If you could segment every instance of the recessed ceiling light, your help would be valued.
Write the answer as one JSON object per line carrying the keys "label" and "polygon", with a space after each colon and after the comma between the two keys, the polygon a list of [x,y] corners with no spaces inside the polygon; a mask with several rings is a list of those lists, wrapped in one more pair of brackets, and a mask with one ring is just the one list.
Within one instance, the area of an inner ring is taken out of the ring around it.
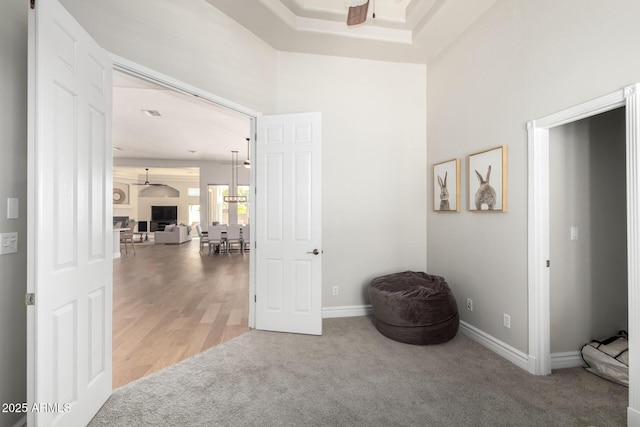
{"label": "recessed ceiling light", "polygon": [[197,150],[186,150],[189,152],[193,154],[197,153]]}
{"label": "recessed ceiling light", "polygon": [[123,149],[119,147],[113,146],[113,149],[117,151],[122,151]]}
{"label": "recessed ceiling light", "polygon": [[162,115],[156,110],[147,110],[143,109],[142,112],[144,114],[151,117],[157,117]]}

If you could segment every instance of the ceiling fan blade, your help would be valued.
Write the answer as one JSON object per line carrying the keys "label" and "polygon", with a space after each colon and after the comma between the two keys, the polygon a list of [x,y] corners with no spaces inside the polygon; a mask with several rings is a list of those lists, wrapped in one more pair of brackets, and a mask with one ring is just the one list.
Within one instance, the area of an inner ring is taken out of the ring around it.
{"label": "ceiling fan blade", "polygon": [[149,168],[145,168],[146,172],[146,179],[144,183],[132,183],[131,185],[150,186],[169,186],[166,184],[150,183],[149,180]]}
{"label": "ceiling fan blade", "polygon": [[366,20],[368,9],[369,4],[369,0],[367,0],[365,4],[349,7],[348,15],[347,20],[347,25],[349,26],[358,25],[364,23]]}
{"label": "ceiling fan blade", "polygon": [[149,183],[131,183],[131,185],[148,186],[168,186],[167,184]]}

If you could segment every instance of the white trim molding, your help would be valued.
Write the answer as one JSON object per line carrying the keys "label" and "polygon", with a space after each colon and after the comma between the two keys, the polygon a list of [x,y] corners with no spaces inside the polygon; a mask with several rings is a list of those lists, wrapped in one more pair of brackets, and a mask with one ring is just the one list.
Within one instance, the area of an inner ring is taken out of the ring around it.
{"label": "white trim molding", "polygon": [[546,375],[551,374],[549,324],[550,320],[549,301],[549,271],[547,264],[549,257],[549,223],[548,219],[549,205],[549,182],[548,149],[549,129],[539,127],[535,121],[528,123],[528,160],[529,164],[528,197],[529,220],[528,227],[528,290],[529,312],[529,353],[527,370],[531,373],[539,375]]}
{"label": "white trim molding", "polygon": [[612,93],[546,117],[528,123],[529,168],[528,187],[528,248],[529,342],[528,371],[536,375],[548,375],[552,367],[550,349],[550,305],[548,261],[554,262],[549,257],[549,203],[548,199],[549,181],[549,129],[621,107],[626,107],[626,171],[627,193],[627,228],[629,343],[630,364],[628,421],[629,425],[640,425],[640,349],[640,274],[640,98],[639,94],[640,84],[636,83]]}
{"label": "white trim molding", "polygon": [[[527,370],[528,366],[528,358],[526,354],[503,342],[475,327],[463,321],[460,321],[460,332],[466,336],[513,363],[520,368]],[[322,311],[322,317],[326,319],[331,318],[357,317],[371,315],[373,310],[371,305],[357,305],[349,306],[324,307]],[[551,369],[559,369],[575,367],[579,367],[584,365],[580,352],[567,352],[565,353],[555,353],[551,355]]]}
{"label": "white trim molding", "polygon": [[627,180],[627,246],[628,268],[628,309],[630,373],[629,390],[628,425],[640,426],[640,368],[640,309],[640,170],[640,83],[625,88],[624,93],[626,104]]}
{"label": "white trim molding", "polygon": [[627,426],[632,427],[636,427],[640,426],[640,412],[628,406],[627,411]]}
{"label": "white trim molding", "polygon": [[372,307],[369,303],[369,305],[342,306],[328,307],[323,307],[322,312],[322,318],[332,318],[353,317],[366,316],[372,314]]}
{"label": "white trim molding", "polygon": [[582,356],[580,351],[573,351],[571,352],[567,352],[555,353],[551,354],[551,370],[568,368],[581,367],[585,366]]}
{"label": "white trim molding", "polygon": [[460,321],[460,331],[466,336],[506,359],[513,363],[519,367],[526,370],[528,364],[527,355],[523,352],[505,343],[477,328],[463,321]]}

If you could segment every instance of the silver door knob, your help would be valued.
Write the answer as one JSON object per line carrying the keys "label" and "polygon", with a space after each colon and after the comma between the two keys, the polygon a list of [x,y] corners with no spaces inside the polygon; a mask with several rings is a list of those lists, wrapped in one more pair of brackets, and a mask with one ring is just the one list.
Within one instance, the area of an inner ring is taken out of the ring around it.
{"label": "silver door knob", "polygon": [[318,255],[320,253],[318,249],[315,249],[311,252],[307,252],[307,254],[311,254]]}

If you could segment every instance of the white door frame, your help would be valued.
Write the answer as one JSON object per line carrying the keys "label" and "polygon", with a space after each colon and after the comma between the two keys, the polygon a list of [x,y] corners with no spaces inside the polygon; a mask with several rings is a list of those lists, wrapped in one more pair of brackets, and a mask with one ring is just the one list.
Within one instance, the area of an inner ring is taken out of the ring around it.
{"label": "white door frame", "polygon": [[630,376],[628,417],[629,425],[640,425],[640,317],[640,241],[640,84],[637,83],[596,99],[528,123],[528,284],[529,338],[528,372],[537,375],[547,375],[551,373],[550,341],[550,301],[548,264],[550,260],[549,235],[549,129],[599,114],[620,107],[626,107],[626,157],[627,213],[628,289]]}
{"label": "white door frame", "polygon": [[[114,54],[111,54],[114,70],[119,71],[150,82],[164,86],[187,95],[196,96],[201,99],[232,110],[249,117],[250,121],[250,129],[251,141],[255,143],[250,145],[250,158],[255,158],[256,117],[261,116],[262,114],[238,104],[196,87],[176,79]],[[249,310],[248,325],[251,328],[255,328],[255,300],[253,297],[256,291],[255,274],[255,256],[250,256]],[[255,168],[250,168],[250,189],[255,188]],[[252,221],[255,221],[255,202],[249,205],[250,210],[249,214]],[[255,232],[250,233],[250,246],[253,246]]]}

